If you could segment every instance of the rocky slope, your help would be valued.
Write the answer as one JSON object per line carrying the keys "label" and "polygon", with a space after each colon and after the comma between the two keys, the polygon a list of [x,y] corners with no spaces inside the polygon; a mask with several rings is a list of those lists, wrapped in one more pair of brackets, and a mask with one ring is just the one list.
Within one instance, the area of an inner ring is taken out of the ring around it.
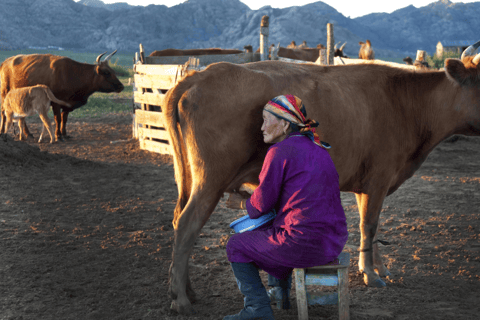
{"label": "rocky slope", "polygon": [[242,49],[244,45],[251,44],[256,49],[259,45],[259,29],[261,17],[268,14],[270,18],[270,42],[285,46],[293,40],[299,43],[305,40],[311,46],[326,42],[326,23],[334,23],[335,41],[347,42],[345,52],[355,57],[359,47],[358,42],[370,39],[378,56],[400,56],[414,53],[418,48],[433,54],[438,40],[477,40],[476,30],[480,29],[478,18],[480,11],[480,2],[465,4],[442,0],[420,8],[409,6],[389,14],[383,13],[373,14],[353,19],[347,18],[330,6],[320,1],[308,5],[278,9],[267,6],[254,11],[239,0],[190,0],[169,8],[163,5],[131,6],[125,3],[105,4],[100,0],[82,0],[78,2],[71,0],[1,0],[0,5],[0,49],[26,48],[30,46],[57,46],[75,50],[118,50],[128,52],[138,51],[138,45],[142,42],[147,52],[168,48],[199,48],[214,47]]}

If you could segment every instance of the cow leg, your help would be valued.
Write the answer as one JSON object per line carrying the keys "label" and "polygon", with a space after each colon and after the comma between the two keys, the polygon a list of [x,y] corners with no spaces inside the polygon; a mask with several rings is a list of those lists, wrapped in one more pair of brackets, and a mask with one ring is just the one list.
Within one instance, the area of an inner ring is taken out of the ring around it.
{"label": "cow leg", "polygon": [[61,110],[59,106],[55,104],[52,103],[52,109],[54,114],[55,126],[56,124],[55,136],[57,141],[64,141],[62,137],[60,128],[61,128],[62,119]]}
{"label": "cow leg", "polygon": [[62,110],[61,116],[62,115],[61,129],[61,133],[65,140],[66,139],[70,139],[71,137],[67,135],[66,129],[66,125],[68,118],[69,112],[65,110]]}
{"label": "cow leg", "polygon": [[4,112],[2,109],[1,114],[1,121],[0,130],[0,134],[6,133],[5,127],[6,121],[6,117]]}
{"label": "cow leg", "polygon": [[380,277],[384,277],[391,276],[390,272],[383,262],[383,260],[380,254],[377,239],[379,232],[378,233],[379,225],[380,224],[378,224],[373,246],[373,265],[375,270]]}
{"label": "cow leg", "polygon": [[[376,237],[378,223],[383,201],[386,195],[386,191],[377,191],[370,194],[356,194],[357,203],[359,208],[360,216],[360,221],[361,239],[359,260],[358,264],[359,270],[364,276],[364,281],[367,286],[378,287],[383,287],[387,285],[385,283],[375,271],[374,262],[374,255],[373,242]],[[379,264],[383,264],[377,250],[376,263]]]}
{"label": "cow leg", "polygon": [[24,119],[23,117],[18,119],[19,133],[19,140],[22,141],[24,136],[26,140],[28,137],[28,136],[25,132],[26,125],[25,121],[25,117]]}
{"label": "cow leg", "polygon": [[21,119],[24,121],[20,122],[20,119],[19,122],[19,126],[20,124],[21,123],[24,125],[20,127],[21,132],[23,132],[24,133],[26,138],[31,137],[33,138],[34,137],[33,134],[30,133],[25,121],[24,120],[25,119]]}
{"label": "cow leg", "polygon": [[55,141],[54,136],[52,131],[50,119],[49,119],[47,114],[47,110],[44,109],[40,114],[39,112],[39,116],[43,123],[43,125],[42,132],[38,141],[40,144],[41,142],[46,128],[47,132],[48,131],[51,140],[50,143],[52,143]]}
{"label": "cow leg", "polygon": [[[222,194],[213,195],[215,191],[206,192],[205,188],[195,186],[191,189],[198,191],[191,195],[188,202],[179,215],[176,215],[173,223],[175,231],[175,238],[170,271],[170,282],[169,293],[172,299],[171,308],[181,314],[192,314],[194,311],[191,304],[196,297],[192,289],[188,274],[188,261],[196,239],[201,229],[211,215]],[[180,209],[180,198],[176,210]],[[217,194],[220,188],[217,188]]]}
{"label": "cow leg", "polygon": [[7,141],[7,138],[8,130],[13,121],[13,113],[11,114],[4,115],[5,117],[5,121],[3,121],[5,125],[5,132],[3,133],[4,135],[4,141]]}

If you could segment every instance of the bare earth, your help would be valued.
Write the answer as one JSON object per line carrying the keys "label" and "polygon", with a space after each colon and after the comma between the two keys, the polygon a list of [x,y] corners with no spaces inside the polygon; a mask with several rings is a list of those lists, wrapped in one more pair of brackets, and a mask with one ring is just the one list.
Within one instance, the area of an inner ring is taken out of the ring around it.
{"label": "bare earth", "polygon": [[[190,317],[179,316],[170,310],[170,299],[167,294],[169,269],[173,240],[172,217],[177,195],[171,158],[139,150],[137,141],[132,139],[131,115],[113,115],[94,119],[69,120],[68,128],[71,140],[54,144],[0,140],[0,319],[221,319],[224,315],[236,313],[243,307],[243,298],[237,287],[225,253],[225,245],[230,235],[229,223],[242,215],[240,211],[226,209],[223,199],[203,229],[190,259],[190,275],[199,299],[194,305],[197,314]],[[352,254],[350,274],[351,319],[478,319],[480,312],[480,137],[461,137],[457,142],[443,142],[432,153],[424,165],[395,193],[386,199],[381,219],[381,238],[392,243],[382,249],[385,262],[395,277],[386,280],[387,288],[367,288],[357,271],[359,236],[357,208],[353,194],[341,194],[348,220],[350,236],[346,250]],[[338,319],[337,306],[311,306],[308,313],[312,319]],[[297,319],[297,308],[294,299],[291,310],[274,310],[276,320]],[[39,121],[29,120],[31,130],[37,139],[41,130]]]}

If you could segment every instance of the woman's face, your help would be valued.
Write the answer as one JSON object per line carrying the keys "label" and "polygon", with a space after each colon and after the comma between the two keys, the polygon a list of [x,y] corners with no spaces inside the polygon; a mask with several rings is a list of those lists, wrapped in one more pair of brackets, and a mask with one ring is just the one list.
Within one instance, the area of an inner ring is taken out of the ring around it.
{"label": "woman's face", "polygon": [[269,112],[264,110],[263,113],[263,123],[261,129],[263,133],[264,143],[276,143],[284,140],[286,136],[284,132],[288,128],[287,121],[278,118]]}

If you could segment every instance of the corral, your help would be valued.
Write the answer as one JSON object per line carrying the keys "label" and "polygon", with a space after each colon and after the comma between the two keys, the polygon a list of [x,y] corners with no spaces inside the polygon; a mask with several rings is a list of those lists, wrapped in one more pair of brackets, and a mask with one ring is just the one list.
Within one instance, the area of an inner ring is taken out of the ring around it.
{"label": "corral", "polygon": [[[193,305],[198,314],[183,318],[170,310],[170,299],[167,294],[173,232],[171,222],[177,194],[170,157],[140,150],[135,140],[125,141],[131,139],[131,116],[71,119],[73,140],[53,145],[0,140],[0,247],[0,319],[179,319],[212,320],[237,312],[244,304],[225,254],[225,245],[230,235],[229,223],[243,214],[239,211],[227,209],[222,200],[198,238],[190,263],[192,280],[200,300]],[[365,287],[362,276],[357,274],[359,235],[356,203],[353,194],[341,194],[347,217],[350,236],[347,247],[352,256],[350,271],[351,319],[476,319],[480,311],[476,296],[480,289],[479,227],[480,189],[480,137],[461,137],[455,142],[443,142],[433,152],[421,168],[395,193],[386,199],[380,222],[382,238],[393,244],[382,249],[387,265],[396,277],[386,281],[388,287],[381,289]],[[316,318],[337,319],[336,306],[316,307],[309,309],[309,315]],[[276,320],[297,320],[296,304],[293,300],[293,309],[286,311],[274,310]],[[41,121],[34,119],[30,122],[33,134],[39,136]]]}
{"label": "corral", "polygon": [[[74,139],[67,144],[50,145],[14,141],[0,142],[1,193],[0,240],[2,248],[0,259],[0,314],[7,319],[27,318],[98,319],[122,318],[163,319],[215,319],[238,311],[242,305],[242,297],[238,290],[225,254],[225,246],[230,233],[229,222],[244,214],[238,211],[226,209],[223,199],[203,229],[192,254],[190,266],[194,288],[199,296],[194,316],[184,318],[171,311],[167,289],[173,237],[171,222],[177,194],[170,157],[141,150],[142,143],[131,139],[131,115],[72,121]],[[346,250],[352,254],[349,289],[351,294],[351,319],[475,319],[480,310],[476,301],[476,294],[480,288],[479,239],[480,141],[478,137],[455,137],[437,147],[423,166],[394,194],[386,199],[382,212],[380,232],[392,245],[383,249],[385,260],[394,277],[387,279],[387,289],[365,288],[361,275],[357,274],[359,234],[357,209],[353,194],[341,194],[347,216],[350,235]],[[143,105],[159,106],[166,87],[144,86],[136,79],[137,88],[142,88]],[[134,126],[145,140],[169,140],[157,132],[158,119],[151,123],[145,115],[141,128]],[[336,319],[336,307],[311,307],[310,317]],[[290,311],[274,310],[276,319],[297,319],[297,310],[295,303]],[[39,136],[40,122],[31,125],[33,133]],[[183,70],[178,66],[173,73],[177,79]]]}

